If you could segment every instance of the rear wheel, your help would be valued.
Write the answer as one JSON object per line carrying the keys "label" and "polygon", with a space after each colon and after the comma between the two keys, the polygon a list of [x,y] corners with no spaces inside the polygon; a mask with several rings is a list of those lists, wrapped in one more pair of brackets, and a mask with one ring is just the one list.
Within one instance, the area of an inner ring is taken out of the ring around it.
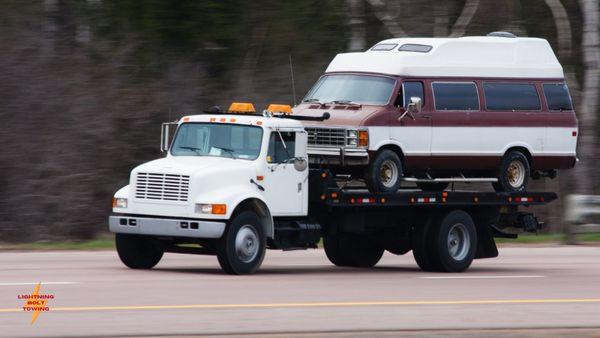
{"label": "rear wheel", "polygon": [[432,224],[429,236],[429,252],[434,270],[444,272],[461,272],[466,270],[471,264],[475,256],[477,245],[477,234],[474,223],[469,214],[461,210],[455,210],[447,214],[442,218]]}
{"label": "rear wheel", "polygon": [[526,156],[519,151],[514,150],[509,152],[503,157],[498,173],[498,181],[493,183],[494,189],[499,192],[518,192],[525,191],[530,175],[530,165]]}
{"label": "rear wheel", "polygon": [[163,255],[163,251],[156,247],[152,240],[147,237],[139,235],[125,234],[117,233],[115,237],[116,247],[120,260],[128,267],[134,269],[150,269],[156,265],[159,262]]}
{"label": "rear wheel", "polygon": [[384,253],[384,249],[376,239],[371,236],[356,234],[340,234],[336,235],[327,235],[324,239],[324,249],[329,260],[334,264],[338,266],[344,266],[368,268],[376,265],[379,261]]}
{"label": "rear wheel", "polygon": [[224,234],[217,242],[217,257],[220,265],[225,272],[229,274],[251,274],[258,270],[264,258],[266,247],[266,235],[258,217],[254,212],[246,211],[235,216],[228,226]]}
{"label": "rear wheel", "polygon": [[449,183],[447,182],[417,182],[417,187],[422,190],[425,191],[434,191],[436,192],[443,191],[448,187]]}
{"label": "rear wheel", "polygon": [[400,186],[403,175],[403,170],[401,161],[398,155],[392,150],[385,149],[377,153],[377,154],[367,169],[366,180],[368,189],[372,192],[378,192],[391,193],[396,192]]}

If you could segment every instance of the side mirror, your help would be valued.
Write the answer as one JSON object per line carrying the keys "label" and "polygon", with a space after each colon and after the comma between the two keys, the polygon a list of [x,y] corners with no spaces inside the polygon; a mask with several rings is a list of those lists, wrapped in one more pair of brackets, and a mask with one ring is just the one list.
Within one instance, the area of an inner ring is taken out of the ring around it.
{"label": "side mirror", "polygon": [[412,113],[420,113],[422,109],[422,101],[420,97],[412,97],[410,98],[410,102],[408,105],[407,110],[411,112]]}
{"label": "side mirror", "polygon": [[160,148],[161,152],[165,153],[169,150],[171,138],[174,131],[177,127],[177,122],[165,122],[167,123],[162,123],[161,130],[161,143]]}
{"label": "side mirror", "polygon": [[293,163],[295,170],[302,172],[302,171],[306,170],[308,166],[308,162],[306,159],[297,157],[293,160]]}

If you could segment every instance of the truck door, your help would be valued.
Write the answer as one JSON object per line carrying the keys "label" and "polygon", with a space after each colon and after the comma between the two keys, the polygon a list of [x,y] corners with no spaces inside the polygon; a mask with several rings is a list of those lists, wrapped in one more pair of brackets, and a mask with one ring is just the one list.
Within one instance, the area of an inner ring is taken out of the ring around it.
{"label": "truck door", "polygon": [[[395,103],[396,109],[391,115],[390,125],[391,127],[391,139],[399,144],[405,156],[405,166],[410,169],[416,167],[422,168],[428,165],[431,152],[431,110],[432,104],[430,99],[425,95],[424,86],[424,82],[419,80],[407,80],[403,82]],[[404,115],[412,97],[420,97],[422,104],[422,108],[421,112]]]}
{"label": "truck door", "polygon": [[267,171],[264,176],[264,183],[263,181],[265,199],[273,216],[292,216],[305,215],[307,211],[308,185],[308,167],[301,171],[294,167],[294,159],[301,158],[307,161],[306,150],[307,135],[305,131],[291,130],[273,130],[270,136],[267,157]]}

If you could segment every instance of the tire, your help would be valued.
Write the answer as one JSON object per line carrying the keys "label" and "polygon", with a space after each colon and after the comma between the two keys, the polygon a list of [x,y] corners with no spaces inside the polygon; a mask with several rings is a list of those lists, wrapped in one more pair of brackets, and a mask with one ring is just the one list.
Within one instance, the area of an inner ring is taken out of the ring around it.
{"label": "tire", "polygon": [[149,238],[140,235],[122,234],[117,232],[115,239],[117,252],[121,261],[128,267],[132,269],[150,269],[156,265],[161,259],[163,255],[163,251],[158,248],[154,244]]}
{"label": "tire", "polygon": [[475,256],[477,247],[477,234],[474,222],[467,212],[460,210],[456,210],[450,212],[431,224],[430,232],[428,241],[429,249],[429,256],[434,271],[445,272],[462,272],[469,268]]}
{"label": "tire", "polygon": [[327,257],[334,265],[339,266],[367,268],[375,266],[381,258],[385,250],[373,237],[356,234],[339,234],[337,235],[327,235],[324,239],[324,246]]}
{"label": "tire", "polygon": [[519,151],[514,150],[507,153],[503,158],[499,169],[498,170],[498,181],[493,183],[494,189],[498,192],[520,192],[525,191],[530,177],[530,165],[526,156]]}
{"label": "tire", "polygon": [[449,183],[447,182],[417,182],[417,184],[416,184],[418,188],[424,191],[430,191],[439,192],[443,191],[448,187]]}
{"label": "tire", "polygon": [[439,271],[440,269],[438,265],[432,258],[432,253],[430,247],[430,240],[429,236],[431,225],[439,220],[436,215],[431,215],[426,221],[418,224],[413,228],[412,235],[412,243],[411,243],[413,255],[416,262],[421,269],[428,272],[435,271]]}
{"label": "tire", "polygon": [[403,175],[403,170],[401,160],[395,152],[386,149],[377,153],[375,157],[368,167],[365,177],[368,189],[372,192],[395,193],[400,186]]}
{"label": "tire", "polygon": [[257,271],[263,261],[266,249],[266,236],[262,225],[257,215],[251,211],[244,211],[234,217],[228,225],[224,234],[217,242],[217,256],[220,266],[226,273],[236,275],[251,274]]}

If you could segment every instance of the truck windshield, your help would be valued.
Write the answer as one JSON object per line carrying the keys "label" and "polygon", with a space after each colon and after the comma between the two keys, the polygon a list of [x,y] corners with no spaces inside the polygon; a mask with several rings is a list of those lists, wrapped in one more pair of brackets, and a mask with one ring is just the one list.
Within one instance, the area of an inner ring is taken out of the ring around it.
{"label": "truck windshield", "polygon": [[172,156],[206,156],[227,157],[236,159],[253,160],[259,156],[261,145],[263,132],[262,128],[254,126],[219,123],[185,123],[179,127],[171,149]]}
{"label": "truck windshield", "polygon": [[327,75],[320,78],[306,96],[303,102],[312,102],[327,103],[331,102],[342,103],[353,103],[379,105],[385,105],[390,98],[395,84],[395,80],[384,77],[364,75]]}

